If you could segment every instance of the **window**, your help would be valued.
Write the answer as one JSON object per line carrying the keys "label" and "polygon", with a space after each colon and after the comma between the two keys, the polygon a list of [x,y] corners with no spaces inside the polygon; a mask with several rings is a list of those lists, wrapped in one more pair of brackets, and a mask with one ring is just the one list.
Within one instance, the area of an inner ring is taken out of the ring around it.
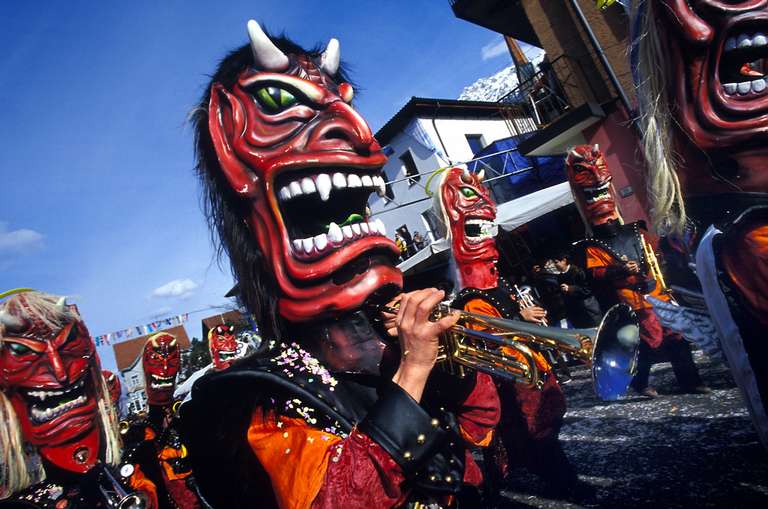
{"label": "window", "polygon": [[410,151],[407,151],[400,156],[400,160],[402,161],[404,173],[408,179],[409,185],[414,185],[421,177],[412,155]]}
{"label": "window", "polygon": [[139,385],[139,375],[136,373],[132,373],[131,376],[131,386],[134,387],[138,385]]}
{"label": "window", "polygon": [[478,134],[466,134],[465,137],[467,141],[471,151],[474,156],[481,151],[485,146],[483,142],[482,135]]}

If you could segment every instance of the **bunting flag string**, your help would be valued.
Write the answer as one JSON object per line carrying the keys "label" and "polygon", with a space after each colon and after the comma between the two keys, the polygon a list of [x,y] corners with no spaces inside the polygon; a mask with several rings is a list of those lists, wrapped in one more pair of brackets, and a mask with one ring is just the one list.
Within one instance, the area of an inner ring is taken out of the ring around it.
{"label": "bunting flag string", "polygon": [[131,327],[110,333],[99,335],[94,337],[95,346],[111,345],[113,341],[117,341],[145,335],[160,330],[181,325],[189,320],[189,313],[186,313],[151,322],[147,324],[138,326]]}

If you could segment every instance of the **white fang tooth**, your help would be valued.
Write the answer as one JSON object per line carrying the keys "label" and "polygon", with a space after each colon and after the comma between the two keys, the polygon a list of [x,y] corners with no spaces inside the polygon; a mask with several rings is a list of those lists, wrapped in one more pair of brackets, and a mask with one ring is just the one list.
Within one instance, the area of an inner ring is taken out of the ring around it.
{"label": "white fang tooth", "polygon": [[362,231],[366,234],[367,234],[370,232],[369,228],[368,223],[364,222],[359,224]]}
{"label": "white fang tooth", "polygon": [[302,252],[302,242],[300,239],[296,239],[292,241],[293,246],[295,251],[299,253]]}
{"label": "white fang tooth", "polygon": [[723,85],[724,89],[727,94],[732,95],[736,93],[737,89],[737,84],[735,83],[727,83]]}
{"label": "white fang tooth", "polygon": [[289,200],[291,197],[291,193],[288,187],[286,187],[288,186],[281,188],[279,192],[279,196],[280,200],[285,201]]}
{"label": "white fang tooth", "polygon": [[736,48],[736,39],[733,37],[729,37],[726,41],[725,48],[724,46],[725,51],[730,51]]}
{"label": "white fang tooth", "polygon": [[301,187],[299,183],[295,181],[294,181],[289,184],[290,193],[292,198],[297,196],[302,195],[302,191]]}
{"label": "white fang tooth", "polygon": [[345,177],[342,173],[338,172],[337,172],[333,174],[332,178],[332,182],[334,187],[339,189],[346,188],[347,186],[347,181]]}
{"label": "white fang tooth", "polygon": [[761,78],[762,79],[757,79],[752,81],[751,83],[751,87],[752,91],[757,92],[761,92],[766,89],[766,84],[765,80]]}
{"label": "white fang tooth", "polygon": [[353,237],[352,228],[348,225],[346,225],[341,228],[344,236],[345,238],[350,239]]}
{"label": "white fang tooth", "polygon": [[361,233],[361,228],[359,223],[355,223],[351,225],[350,225],[352,230],[355,235],[360,235]]}
{"label": "white fang tooth", "polygon": [[768,45],[768,38],[765,34],[760,32],[760,33],[755,34],[755,35],[752,40],[752,45],[755,46],[764,46]]}
{"label": "white fang tooth", "polygon": [[386,183],[382,177],[378,177],[378,179],[375,183],[378,188],[377,190],[377,194],[383,198],[386,194]]}
{"label": "white fang tooth", "polygon": [[376,221],[378,225],[378,229],[380,234],[386,236],[386,229],[385,225],[381,219],[377,219]]}
{"label": "white fang tooth", "polygon": [[355,188],[360,187],[362,186],[362,182],[359,176],[355,174],[349,174],[348,177],[348,186],[351,188]]}
{"label": "white fang tooth", "polygon": [[737,87],[739,95],[746,95],[751,89],[751,82],[746,81],[748,82],[742,82],[738,83]]}
{"label": "white fang tooth", "polygon": [[311,178],[307,177],[306,177],[302,179],[301,183],[301,187],[302,191],[306,194],[310,194],[316,192],[316,188],[314,183]]}
{"label": "white fang tooth", "polygon": [[366,187],[373,187],[373,181],[371,177],[367,175],[364,175],[361,179],[362,185]]}
{"label": "white fang tooth", "polygon": [[316,187],[322,201],[327,201],[330,195],[332,187],[332,183],[331,178],[328,174],[323,173],[318,175],[315,182]]}
{"label": "white fang tooth", "polygon": [[310,237],[308,238],[302,239],[302,244],[304,249],[306,253],[310,253],[312,251],[313,247],[313,239],[314,238]]}
{"label": "white fang tooth", "polygon": [[322,251],[327,247],[328,243],[328,239],[326,235],[327,234],[319,234],[314,237],[314,244],[318,252]]}
{"label": "white fang tooth", "polygon": [[751,47],[752,43],[751,39],[745,34],[740,34],[737,39],[736,43],[738,48],[742,48]]}
{"label": "white fang tooth", "polygon": [[343,241],[343,236],[341,228],[334,222],[330,222],[329,229],[327,235],[330,242],[337,243]]}

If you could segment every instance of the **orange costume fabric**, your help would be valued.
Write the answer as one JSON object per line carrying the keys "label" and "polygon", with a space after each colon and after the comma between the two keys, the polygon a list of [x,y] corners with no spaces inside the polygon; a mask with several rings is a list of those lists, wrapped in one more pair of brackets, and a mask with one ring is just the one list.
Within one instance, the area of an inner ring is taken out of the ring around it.
{"label": "orange costume fabric", "polygon": [[737,237],[723,248],[722,263],[724,269],[745,300],[751,315],[763,325],[768,325],[768,295],[766,291],[768,287],[768,225],[758,225],[749,228],[743,235]]}
{"label": "orange costume fabric", "polygon": [[[619,301],[628,305],[635,311],[642,309],[649,309],[653,306],[645,299],[643,294],[631,288],[645,279],[642,275],[629,275],[624,278],[615,280],[614,285],[617,297]],[[595,279],[601,279],[602,274],[604,278],[605,271],[608,267],[615,266],[617,262],[614,257],[604,250],[595,246],[589,246],[586,250],[586,269],[591,272]],[[662,291],[658,280],[655,287],[650,295],[660,300],[668,301],[670,297]]]}
{"label": "orange costume fabric", "polygon": [[[364,434],[354,429],[347,438],[315,428],[302,419],[286,417],[257,408],[253,413],[247,434],[248,441],[256,457],[269,476],[276,501],[281,509],[330,509],[342,506],[371,509],[400,507],[409,495],[402,470],[386,451]],[[500,413],[498,396],[490,376],[479,374],[474,389],[459,408],[457,418],[462,436],[472,445],[484,445],[489,443]],[[478,486],[482,479],[479,469],[467,451],[464,482]]]}

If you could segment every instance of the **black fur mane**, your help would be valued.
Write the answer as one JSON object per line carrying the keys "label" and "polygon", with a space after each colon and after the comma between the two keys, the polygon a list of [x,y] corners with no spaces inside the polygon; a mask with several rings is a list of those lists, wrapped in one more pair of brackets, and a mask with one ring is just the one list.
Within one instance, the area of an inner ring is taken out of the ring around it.
{"label": "black fur mane", "polygon": [[[262,336],[266,340],[281,340],[285,330],[278,315],[277,306],[278,287],[273,274],[249,227],[244,220],[248,215],[250,206],[248,202],[237,195],[230,187],[220,167],[208,128],[208,107],[212,85],[217,82],[230,90],[241,71],[254,64],[250,46],[246,44],[228,54],[220,63],[190,119],[194,129],[196,162],[196,172],[202,184],[202,205],[220,264],[225,255],[229,258],[232,274],[239,288],[238,299],[241,305],[254,315]],[[281,34],[270,38],[277,47],[287,54],[306,54],[315,59],[321,55],[322,47],[316,46],[308,51]],[[337,83],[350,82],[344,67],[340,65],[339,70],[333,78]]]}

